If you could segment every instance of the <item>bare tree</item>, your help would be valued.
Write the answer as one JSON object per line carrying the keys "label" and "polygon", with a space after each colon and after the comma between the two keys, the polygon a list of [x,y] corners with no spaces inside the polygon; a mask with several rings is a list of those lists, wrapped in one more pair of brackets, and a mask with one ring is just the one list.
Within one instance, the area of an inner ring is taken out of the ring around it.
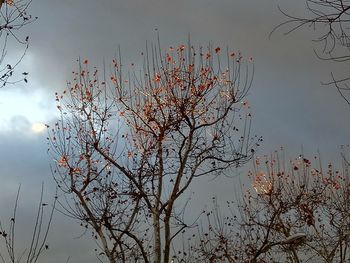
{"label": "bare tree", "polygon": [[[306,0],[306,5],[307,15],[303,16],[294,16],[287,12],[281,9],[280,10],[288,19],[283,23],[277,26],[272,33],[277,29],[281,27],[285,28],[289,27],[285,33],[288,34],[303,27],[307,26],[312,28],[319,33],[319,37],[313,40],[323,45],[320,52],[315,52],[320,59],[344,64],[344,67],[347,67],[350,60],[350,33],[349,29],[350,21],[350,1],[346,0]],[[345,101],[350,105],[349,92],[350,88],[349,85],[350,76],[338,77],[337,78],[333,72],[331,74],[331,81],[323,84],[331,85],[335,85],[338,91]]]}
{"label": "bare tree", "polygon": [[239,53],[227,52],[222,57],[220,48],[195,48],[190,45],[181,45],[163,52],[159,44],[146,49],[141,67],[131,65],[131,71],[125,72],[120,58],[113,60],[111,76],[106,77],[95,68],[91,68],[87,60],[83,61],[66,90],[55,95],[62,118],[49,130],[50,147],[55,163],[53,170],[57,184],[70,200],[63,206],[67,214],[80,220],[86,228],[91,227],[102,251],[101,255],[106,256],[110,262],[170,262],[172,247],[176,238],[194,223],[186,218],[186,195],[199,178],[207,175],[216,176],[230,174],[229,169],[241,165],[250,159],[259,140],[250,134],[251,116],[248,103],[245,99],[252,80],[252,67],[249,59],[244,60]]}
{"label": "bare tree", "polygon": [[[1,262],[5,263],[9,262],[14,263],[18,263],[22,262],[29,263],[34,263],[38,261],[43,252],[49,248],[47,244],[47,239],[53,217],[53,213],[55,209],[56,197],[48,213],[44,211],[48,209],[49,205],[43,201],[43,186],[42,184],[40,197],[36,216],[34,221],[32,237],[27,248],[20,249],[17,242],[19,238],[18,232],[16,232],[16,225],[18,222],[17,213],[20,191],[20,187],[19,187],[15,201],[12,217],[9,220],[9,227],[6,228],[0,220],[0,240],[3,241],[4,249],[0,253],[0,258]],[[46,216],[46,222],[44,221]]]}
{"label": "bare tree", "polygon": [[[19,65],[27,51],[29,42],[29,36],[24,37],[19,33],[22,28],[37,19],[37,17],[33,17],[27,12],[32,1],[33,0],[0,0],[0,42],[1,47],[0,56],[0,81],[2,86],[4,86],[8,83],[13,84],[22,81],[28,82],[27,78],[28,72],[23,72],[21,77],[16,77],[15,80],[10,80],[14,75],[15,68]],[[18,54],[12,55],[13,57],[9,59],[8,56],[8,45],[13,46],[12,47],[16,45],[21,48],[23,47],[23,51],[19,52]],[[14,57],[19,55],[18,59],[14,59]]]}
{"label": "bare tree", "polygon": [[350,181],[348,164],[344,161],[342,169],[336,170],[331,163],[325,170],[319,162],[319,158],[315,157],[316,164],[302,156],[286,164],[279,154],[275,156],[257,159],[254,168],[249,174],[253,188],[249,188],[244,194],[243,202],[237,206],[230,202],[226,211],[231,211],[231,215],[223,214],[217,210],[208,214],[209,227],[201,232],[199,243],[192,251],[205,262],[275,262],[283,258],[287,262],[348,262],[350,258],[350,219],[349,200],[350,194],[349,185]]}

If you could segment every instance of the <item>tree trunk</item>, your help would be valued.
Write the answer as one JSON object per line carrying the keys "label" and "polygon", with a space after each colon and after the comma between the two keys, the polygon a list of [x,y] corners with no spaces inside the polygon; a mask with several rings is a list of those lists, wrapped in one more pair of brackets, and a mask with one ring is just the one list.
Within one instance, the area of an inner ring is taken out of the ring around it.
{"label": "tree trunk", "polygon": [[153,215],[153,219],[154,237],[154,243],[155,261],[153,262],[157,263],[161,263],[162,254],[161,249],[161,238],[160,223],[160,219],[159,212],[156,207],[155,209],[154,207],[154,211],[152,211]]}
{"label": "tree trunk", "polygon": [[171,234],[170,227],[170,217],[166,217],[165,221],[164,219],[165,229],[165,239],[164,256],[164,263],[166,263],[170,262],[170,245],[171,241],[170,232]]}
{"label": "tree trunk", "polygon": [[164,230],[165,238],[164,243],[165,241],[164,252],[164,263],[169,263],[170,261],[170,253],[171,235],[170,221],[171,219],[171,211],[173,211],[174,198],[172,197],[169,204],[168,208],[167,208],[164,220],[164,224],[165,228]]}

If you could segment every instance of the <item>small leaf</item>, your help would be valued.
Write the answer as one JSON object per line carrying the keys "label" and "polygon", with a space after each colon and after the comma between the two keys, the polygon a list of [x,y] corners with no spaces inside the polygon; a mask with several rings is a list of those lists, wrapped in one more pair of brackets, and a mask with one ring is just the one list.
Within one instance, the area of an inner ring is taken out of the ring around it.
{"label": "small leaf", "polygon": [[11,6],[15,5],[14,4],[14,0],[6,0],[6,4],[10,5]]}

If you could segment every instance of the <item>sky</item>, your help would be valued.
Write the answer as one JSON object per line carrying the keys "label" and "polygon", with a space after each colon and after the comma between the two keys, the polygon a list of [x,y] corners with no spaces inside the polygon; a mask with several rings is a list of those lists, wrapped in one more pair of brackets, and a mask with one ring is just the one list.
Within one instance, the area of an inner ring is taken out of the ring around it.
{"label": "sky", "polygon": [[[50,169],[50,158],[47,152],[45,123],[52,123],[57,116],[54,100],[54,93],[64,89],[71,76],[71,71],[76,69],[78,58],[89,58],[90,64],[98,65],[111,61],[119,45],[124,59],[128,63],[136,62],[146,42],[154,42],[158,31],[163,49],[187,42],[188,34],[195,45],[227,46],[253,58],[255,67],[254,81],[248,96],[253,115],[253,133],[263,137],[264,141],[258,151],[258,155],[269,154],[282,146],[291,159],[303,149],[304,153],[312,155],[319,151],[326,162],[339,160],[339,146],[349,144],[348,136],[350,125],[347,119],[350,108],[332,86],[320,85],[330,80],[330,71],[340,75],[346,71],[345,66],[318,60],[314,53],[318,47],[312,40],[315,34],[308,28],[285,36],[283,28],[268,37],[273,28],[285,20],[277,6],[295,15],[304,14],[305,1],[269,0],[104,0],[99,1],[87,0],[34,0],[29,11],[40,19],[23,29],[22,34],[30,36],[30,47],[19,69],[30,73],[28,84],[22,83],[0,89],[0,212],[0,218],[4,224],[8,222],[19,183],[21,187],[18,227],[23,233],[18,245],[23,246],[34,218],[35,205],[39,199],[41,182],[45,184],[45,197],[48,202],[54,197],[54,183]],[[77,222],[56,213],[48,242],[50,247],[40,262],[65,262],[69,256],[71,262],[96,262],[93,250],[87,248],[96,247],[88,234],[80,238],[83,231]],[[248,166],[238,172],[236,180],[226,179],[203,183],[194,199],[204,202],[219,192],[224,194],[223,198],[232,198],[238,182],[244,178]],[[14,56],[17,51],[14,46],[8,53]]]}

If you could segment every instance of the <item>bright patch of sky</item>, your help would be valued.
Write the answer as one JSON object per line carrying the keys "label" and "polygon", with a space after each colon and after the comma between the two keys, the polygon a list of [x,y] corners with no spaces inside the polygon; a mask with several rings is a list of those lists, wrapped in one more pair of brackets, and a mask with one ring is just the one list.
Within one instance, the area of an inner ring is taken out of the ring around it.
{"label": "bright patch of sky", "polygon": [[0,132],[7,132],[16,131],[26,133],[40,133],[45,131],[45,123],[48,123],[53,117],[57,116],[53,101],[48,101],[47,95],[40,89],[33,90],[33,89],[27,91],[28,87],[22,89],[22,88],[8,86],[1,91],[0,102]]}

